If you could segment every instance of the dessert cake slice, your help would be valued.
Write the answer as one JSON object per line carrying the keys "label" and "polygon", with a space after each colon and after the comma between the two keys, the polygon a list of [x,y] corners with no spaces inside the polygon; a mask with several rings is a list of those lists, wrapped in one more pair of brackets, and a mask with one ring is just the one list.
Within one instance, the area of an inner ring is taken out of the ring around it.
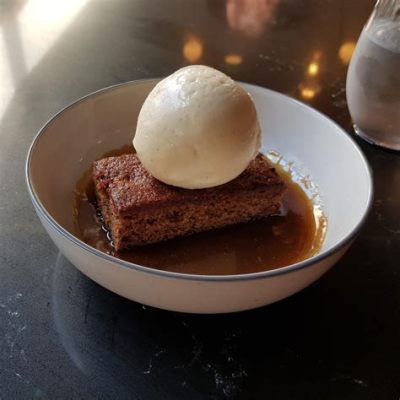
{"label": "dessert cake slice", "polygon": [[264,217],[278,212],[285,187],[283,182],[264,156],[259,154],[239,177],[225,184],[211,188],[190,190],[170,186],[159,181],[150,175],[144,168],[135,154],[126,154],[102,159],[93,163],[93,175],[98,203],[106,225],[110,231],[116,251],[139,245],[143,245],[211,229]]}

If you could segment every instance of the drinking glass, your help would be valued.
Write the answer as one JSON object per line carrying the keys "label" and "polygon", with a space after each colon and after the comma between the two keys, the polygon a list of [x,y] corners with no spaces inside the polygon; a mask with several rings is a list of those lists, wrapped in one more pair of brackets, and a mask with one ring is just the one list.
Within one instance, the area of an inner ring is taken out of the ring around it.
{"label": "drinking glass", "polygon": [[364,139],[377,145],[396,150],[400,150],[400,0],[378,0],[372,13],[362,32],[351,60],[347,76],[346,91],[349,110],[353,120],[355,132]]}

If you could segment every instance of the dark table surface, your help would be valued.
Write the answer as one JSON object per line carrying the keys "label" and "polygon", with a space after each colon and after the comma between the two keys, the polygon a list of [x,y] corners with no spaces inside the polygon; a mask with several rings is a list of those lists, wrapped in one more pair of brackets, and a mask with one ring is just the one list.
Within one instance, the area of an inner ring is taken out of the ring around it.
{"label": "dark table surface", "polygon": [[[79,97],[105,86],[136,79],[163,76],[189,63],[204,63],[225,71],[234,78],[274,89],[306,102],[330,116],[353,135],[345,99],[345,76],[352,49],[373,5],[370,0],[188,0],[42,1],[2,0],[0,4],[0,318],[0,399],[342,399],[362,399],[399,400],[400,390],[400,159],[398,154],[375,148],[358,140],[373,168],[376,194],[371,214],[358,239],[343,259],[317,283],[293,297],[262,309],[230,315],[201,316],[180,314],[152,309],[121,298],[90,281],[61,256],[42,228],[29,201],[24,180],[24,162],[29,145],[39,128],[58,110]],[[310,79],[310,67],[317,63],[317,73]]]}

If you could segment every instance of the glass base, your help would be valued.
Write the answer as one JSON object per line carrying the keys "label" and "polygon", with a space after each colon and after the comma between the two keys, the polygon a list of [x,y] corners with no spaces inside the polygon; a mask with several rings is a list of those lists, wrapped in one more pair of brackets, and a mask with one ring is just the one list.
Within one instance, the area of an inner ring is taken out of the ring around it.
{"label": "glass base", "polygon": [[376,139],[371,137],[365,133],[355,124],[353,124],[353,128],[356,134],[364,140],[371,144],[387,149],[391,150],[400,151],[400,143],[390,143],[386,141]]}

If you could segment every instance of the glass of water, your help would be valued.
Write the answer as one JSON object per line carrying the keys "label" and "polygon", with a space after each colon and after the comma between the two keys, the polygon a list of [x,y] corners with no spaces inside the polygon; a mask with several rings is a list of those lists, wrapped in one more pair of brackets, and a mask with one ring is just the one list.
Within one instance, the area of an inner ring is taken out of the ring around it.
{"label": "glass of water", "polygon": [[355,132],[365,140],[380,146],[400,151],[400,0],[377,0],[374,10],[362,32],[351,60],[348,71],[346,88],[348,107],[354,123]]}

